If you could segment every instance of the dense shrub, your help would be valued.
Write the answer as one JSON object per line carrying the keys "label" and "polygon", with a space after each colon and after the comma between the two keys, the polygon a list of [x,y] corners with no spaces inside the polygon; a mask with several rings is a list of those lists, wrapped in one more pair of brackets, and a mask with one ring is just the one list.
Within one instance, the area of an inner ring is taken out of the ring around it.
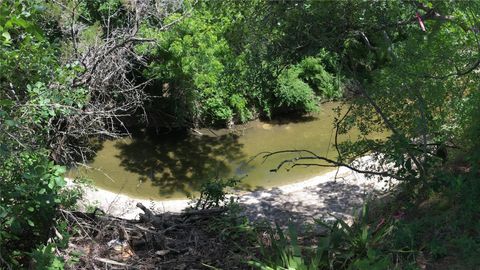
{"label": "dense shrub", "polygon": [[276,104],[276,108],[284,111],[289,110],[304,112],[314,112],[318,110],[318,103],[319,101],[314,92],[309,85],[300,79],[299,77],[302,71],[301,67],[294,66],[281,73],[278,79],[278,86],[274,93]]}
{"label": "dense shrub", "polygon": [[278,110],[283,111],[292,111],[306,113],[314,112],[318,111],[318,106],[321,98],[332,99],[340,97],[342,93],[340,89],[339,81],[331,73],[327,71],[324,63],[328,61],[332,69],[336,67],[332,58],[324,50],[320,55],[316,57],[307,57],[298,63],[282,71],[277,80],[278,85],[274,91],[274,101]]}
{"label": "dense shrub", "polygon": [[[67,91],[63,88],[51,89],[46,85],[52,80],[60,84],[67,82],[70,73],[69,68],[61,69],[56,58],[56,45],[48,41],[46,33],[35,24],[42,21],[42,6],[34,1],[2,1],[0,5],[0,71],[0,88],[0,231],[0,268],[9,267],[16,269],[27,268],[32,262],[32,252],[46,243],[52,236],[59,207],[68,208],[75,204],[78,193],[66,192],[64,174],[67,168],[54,164],[51,158],[48,140],[50,134],[49,125],[55,117],[68,114],[67,106],[80,106],[86,95],[79,99],[76,91]],[[54,260],[45,258],[44,267]],[[36,260],[42,260],[37,253]],[[51,251],[49,256],[56,256]]]}
{"label": "dense shrub", "polygon": [[[19,119],[9,117],[5,110],[6,106],[0,106],[0,126],[2,130],[0,137],[0,154],[2,158],[0,162],[0,252],[5,262],[0,262],[0,266],[5,263],[20,268],[25,267],[28,263],[29,253],[52,236],[52,230],[56,220],[58,207],[68,208],[74,205],[79,194],[75,192],[68,192],[63,189],[66,183],[64,179],[65,167],[55,165],[48,156],[49,151],[38,147],[26,146],[33,141],[25,141],[22,136],[16,136],[23,130],[22,126],[28,124]],[[31,140],[42,140],[32,135]]]}

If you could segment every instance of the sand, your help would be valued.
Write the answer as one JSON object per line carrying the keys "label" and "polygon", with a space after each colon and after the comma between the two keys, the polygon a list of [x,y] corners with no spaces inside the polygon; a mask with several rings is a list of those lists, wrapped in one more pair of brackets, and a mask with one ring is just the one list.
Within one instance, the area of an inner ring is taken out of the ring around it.
{"label": "sand", "polygon": [[[284,224],[288,222],[308,222],[318,218],[329,219],[333,216],[349,220],[353,217],[355,212],[360,208],[365,200],[372,196],[376,196],[389,190],[394,184],[391,180],[387,180],[376,177],[368,177],[343,167],[336,170],[299,182],[272,188],[261,189],[249,192],[244,192],[233,195],[244,208],[244,213],[252,221],[265,219],[269,221]],[[133,198],[98,188],[84,187],[85,194],[80,206],[85,210],[87,205],[95,205],[110,214],[121,218],[134,219],[142,212],[136,205],[139,201],[156,213],[169,212],[180,212],[190,204],[188,199],[157,201]],[[375,162],[372,157],[366,156],[357,160],[357,164],[371,164]],[[71,179],[69,183],[73,185]]]}

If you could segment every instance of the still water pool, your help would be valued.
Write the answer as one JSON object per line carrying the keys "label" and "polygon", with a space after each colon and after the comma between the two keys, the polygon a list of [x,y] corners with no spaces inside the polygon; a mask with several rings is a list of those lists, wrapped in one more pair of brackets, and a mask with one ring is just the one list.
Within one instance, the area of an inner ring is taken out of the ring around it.
{"label": "still water pool", "polygon": [[[334,159],[336,152],[332,144],[334,140],[333,120],[336,115],[333,109],[337,107],[338,103],[327,103],[322,105],[320,113],[311,116],[293,120],[281,120],[265,122],[254,121],[231,130],[198,130],[202,134],[159,134],[143,132],[132,135],[132,137],[104,142],[90,166],[90,169],[83,168],[72,170],[70,176],[81,174],[93,180],[97,187],[139,198],[160,199],[185,198],[187,194],[198,190],[203,181],[215,178],[236,177],[243,178],[240,185],[241,189],[254,189],[260,187],[272,187],[301,181],[333,169],[318,167],[297,167],[289,171],[284,169],[275,173],[270,171],[283,160],[295,157],[291,154],[280,154],[264,160],[260,156],[252,160],[251,158],[261,152],[274,151],[289,149],[307,149]],[[341,136],[340,140],[355,139],[359,134],[354,131],[346,135]]]}

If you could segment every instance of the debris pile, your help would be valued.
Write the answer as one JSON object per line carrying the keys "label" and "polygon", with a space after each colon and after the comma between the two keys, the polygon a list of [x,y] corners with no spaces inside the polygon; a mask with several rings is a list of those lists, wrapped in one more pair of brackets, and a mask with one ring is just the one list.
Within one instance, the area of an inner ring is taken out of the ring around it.
{"label": "debris pile", "polygon": [[217,208],[202,210],[191,210],[180,213],[168,213],[156,214],[139,202],[137,206],[145,213],[141,214],[139,220],[129,220],[107,215],[102,211],[98,209],[91,213],[61,211],[70,228],[75,228],[73,235],[69,240],[68,248],[62,252],[65,257],[77,261],[73,267],[77,269],[207,269],[213,266],[228,269],[243,269],[238,265],[238,261],[246,261],[246,254],[232,253],[232,245],[218,234],[211,230],[209,225],[212,220],[225,214],[226,208]]}

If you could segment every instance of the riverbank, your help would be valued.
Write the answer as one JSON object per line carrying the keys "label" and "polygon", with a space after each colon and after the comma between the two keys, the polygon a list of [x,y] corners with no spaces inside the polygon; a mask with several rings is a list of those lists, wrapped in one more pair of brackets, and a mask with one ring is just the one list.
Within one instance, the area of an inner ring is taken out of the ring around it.
{"label": "riverbank", "polygon": [[[331,214],[348,220],[353,216],[356,209],[360,207],[369,196],[376,196],[388,190],[393,184],[389,181],[382,181],[377,177],[369,177],[355,172],[347,168],[338,168],[340,169],[314,177],[302,182],[294,183],[272,188],[260,189],[233,195],[238,197],[238,202],[245,208],[245,213],[252,221],[263,219],[284,223],[290,221],[307,222],[317,218],[328,218]],[[189,199],[158,201],[132,198],[127,196],[96,188],[85,188],[85,195],[81,203],[84,208],[88,205],[94,205],[108,213],[115,216],[130,219],[136,218],[142,211],[135,206],[139,202],[148,207],[153,211],[158,213],[167,212],[180,212],[188,206]],[[363,165],[362,167],[375,162],[372,157],[366,156],[354,162]]]}

